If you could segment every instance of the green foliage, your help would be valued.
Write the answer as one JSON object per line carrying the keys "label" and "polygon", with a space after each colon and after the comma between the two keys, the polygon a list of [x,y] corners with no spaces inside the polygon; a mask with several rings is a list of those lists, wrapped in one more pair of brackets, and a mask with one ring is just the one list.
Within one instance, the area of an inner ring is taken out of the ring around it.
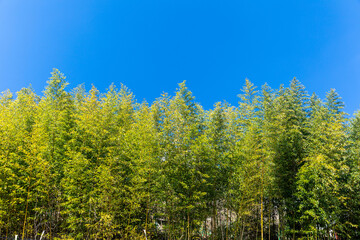
{"label": "green foliage", "polygon": [[24,88],[14,96],[8,91],[2,93],[0,101],[0,237],[12,238],[17,235],[24,239],[39,239],[43,232],[45,239],[274,239],[334,239],[336,235],[344,239],[359,239],[360,201],[360,112],[350,120],[343,111],[344,105],[335,90],[331,90],[323,101],[313,94],[310,98],[299,80],[293,79],[288,87],[281,86],[277,91],[265,85],[259,90],[247,79],[236,107],[224,102],[216,103],[212,109],[204,110],[184,83],[180,83],[174,97],[164,94],[152,104],[136,102],[133,94],[122,84],[118,90],[113,83],[105,93],[100,93],[94,86],[87,92],[82,84],[68,93],[64,75],[54,68],[42,98],[37,96],[31,88]]}

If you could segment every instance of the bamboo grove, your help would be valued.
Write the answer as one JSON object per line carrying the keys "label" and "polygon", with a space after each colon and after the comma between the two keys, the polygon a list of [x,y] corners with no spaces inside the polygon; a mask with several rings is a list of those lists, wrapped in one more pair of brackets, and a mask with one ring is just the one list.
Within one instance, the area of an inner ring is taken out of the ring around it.
{"label": "bamboo grove", "polygon": [[8,91],[1,93],[0,102],[0,238],[39,239],[42,233],[44,239],[258,239],[360,239],[359,223],[360,219],[360,112],[350,119],[343,111],[343,103],[335,90],[330,90],[323,101],[314,94],[310,97],[299,80],[293,79],[288,87],[281,86],[275,90],[266,85],[258,89],[247,79],[240,93],[238,106],[232,106],[225,102],[216,103],[211,110],[203,110],[183,81],[179,86],[174,96],[164,94],[151,104],[136,102],[133,94],[123,85],[118,89],[112,84],[106,93],[100,93],[94,86],[87,92],[82,85],[70,90],[63,74],[54,69],[41,98],[30,88],[24,88],[14,95]]}

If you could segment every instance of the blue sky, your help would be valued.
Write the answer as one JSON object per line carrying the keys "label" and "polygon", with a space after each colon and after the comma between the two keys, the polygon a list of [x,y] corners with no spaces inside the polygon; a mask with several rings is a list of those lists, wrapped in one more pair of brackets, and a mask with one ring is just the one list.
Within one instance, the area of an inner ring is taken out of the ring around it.
{"label": "blue sky", "polygon": [[57,68],[65,74],[70,83],[69,89],[84,82],[88,90],[92,83],[103,93],[112,82],[119,86],[122,82],[133,91],[139,102],[144,99],[151,102],[163,92],[174,93],[179,82],[185,80],[198,101],[207,109],[212,107],[215,102],[225,100],[235,105],[245,79],[248,78],[259,87],[266,82],[275,89],[282,83],[287,85],[293,77],[297,77],[306,87],[310,93],[315,92],[322,98],[332,87],[337,90],[345,102],[347,112],[351,114],[360,107],[360,0],[289,0],[261,1],[251,0],[243,1],[183,0],[179,1],[171,0],[30,0],[0,0],[0,92],[9,89],[14,92],[31,84],[37,93],[41,94],[52,69]]}

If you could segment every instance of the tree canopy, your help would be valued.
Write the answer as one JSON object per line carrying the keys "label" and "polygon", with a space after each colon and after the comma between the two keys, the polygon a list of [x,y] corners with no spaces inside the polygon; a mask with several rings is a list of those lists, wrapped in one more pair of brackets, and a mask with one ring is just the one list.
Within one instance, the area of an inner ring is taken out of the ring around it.
{"label": "tree canopy", "polygon": [[247,79],[239,95],[239,105],[233,106],[226,102],[215,103],[213,109],[203,109],[184,82],[180,83],[174,96],[163,93],[154,103],[137,102],[132,92],[125,85],[110,85],[106,93],[101,93],[93,86],[88,92],[82,85],[68,91],[65,76],[54,68],[43,96],[38,96],[31,87],[22,89],[15,95],[8,91],[1,93],[0,102],[0,237],[10,238],[19,235],[21,239],[38,239],[43,233],[43,239],[260,239],[359,239],[360,205],[360,112],[350,119],[343,110],[344,104],[336,91],[332,88],[323,101],[313,93],[310,97],[303,85],[295,78],[286,86],[272,89],[266,84],[259,89]]}

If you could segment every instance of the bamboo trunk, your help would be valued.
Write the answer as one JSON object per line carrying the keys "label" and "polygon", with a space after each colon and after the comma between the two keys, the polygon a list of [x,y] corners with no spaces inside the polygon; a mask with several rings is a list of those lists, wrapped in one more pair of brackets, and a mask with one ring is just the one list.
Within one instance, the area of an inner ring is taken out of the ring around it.
{"label": "bamboo trunk", "polygon": [[26,223],[27,217],[28,207],[28,203],[29,193],[30,189],[31,177],[29,177],[28,188],[27,192],[26,205],[25,215],[24,220],[23,229],[22,240],[24,240],[25,235]]}
{"label": "bamboo trunk", "polygon": [[187,218],[188,222],[187,220],[188,235],[188,240],[190,240],[190,220],[189,209],[188,211],[188,218],[187,216],[188,220]]}

